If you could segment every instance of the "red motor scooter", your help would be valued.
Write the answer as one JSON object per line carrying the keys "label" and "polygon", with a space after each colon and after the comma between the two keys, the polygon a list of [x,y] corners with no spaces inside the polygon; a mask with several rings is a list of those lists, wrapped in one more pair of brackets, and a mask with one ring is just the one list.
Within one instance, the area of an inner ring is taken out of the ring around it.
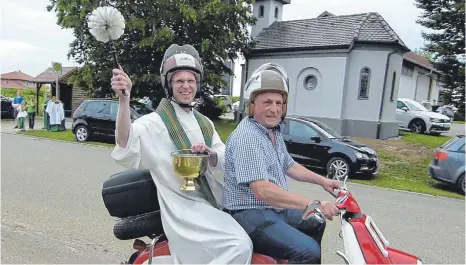
{"label": "red motor scooter", "polygon": [[[160,214],[158,202],[154,202],[154,191],[156,196],[155,186],[150,186],[153,182],[149,172],[140,170],[128,170],[114,175],[105,182],[102,194],[105,204],[111,215],[121,218],[114,226],[114,235],[121,240],[135,239],[132,247],[137,251],[133,253],[128,261],[121,264],[173,264],[167,238],[164,234]],[[363,213],[355,199],[346,187],[347,176],[340,187],[334,191],[333,195],[336,199],[336,204],[340,211],[341,229],[340,236],[343,240],[345,252],[337,251],[338,255],[342,257],[346,264],[423,264],[418,257],[390,247],[388,242],[370,216]],[[286,264],[287,260],[278,259],[257,253],[253,253],[251,264]],[[319,209],[303,213],[303,219],[315,218],[320,222],[325,222],[325,217]],[[138,238],[148,236],[152,241],[148,244]],[[152,201],[151,205],[143,202],[144,199]],[[329,177],[333,177],[334,170],[330,170]],[[133,203],[143,203],[140,207]],[[118,199],[115,199],[114,195],[118,193]],[[129,208],[132,204],[133,208]],[[133,200],[127,198],[134,198]]]}
{"label": "red motor scooter", "polygon": [[[340,210],[339,214],[341,223],[340,237],[343,239],[345,252],[337,251],[337,254],[342,257],[346,264],[422,264],[421,259],[408,253],[389,247],[389,243],[370,216],[362,212],[356,200],[348,190],[346,184],[348,176],[342,181],[336,178],[340,183],[340,187],[334,190],[333,196],[336,198],[336,205]],[[312,217],[316,219],[320,222],[325,222],[325,217],[319,209],[302,214],[304,219]],[[329,173],[329,178],[334,178],[334,169],[332,168]]]}

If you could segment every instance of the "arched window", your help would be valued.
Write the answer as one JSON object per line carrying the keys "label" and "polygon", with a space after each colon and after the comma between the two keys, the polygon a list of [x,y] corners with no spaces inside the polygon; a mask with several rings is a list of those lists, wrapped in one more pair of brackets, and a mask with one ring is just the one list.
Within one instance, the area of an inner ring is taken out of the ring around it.
{"label": "arched window", "polygon": [[391,91],[390,98],[390,102],[393,102],[394,100],[395,89],[396,77],[396,71],[394,71],[393,74],[392,78]]}
{"label": "arched window", "polygon": [[260,4],[258,17],[264,17],[264,7],[265,6],[261,5]]}
{"label": "arched window", "polygon": [[371,71],[369,67],[363,67],[360,72],[360,79],[359,86],[358,99],[368,99],[369,97],[369,91],[370,83]]}
{"label": "arched window", "polygon": [[279,11],[278,7],[275,7],[274,17],[277,19],[278,19]]}

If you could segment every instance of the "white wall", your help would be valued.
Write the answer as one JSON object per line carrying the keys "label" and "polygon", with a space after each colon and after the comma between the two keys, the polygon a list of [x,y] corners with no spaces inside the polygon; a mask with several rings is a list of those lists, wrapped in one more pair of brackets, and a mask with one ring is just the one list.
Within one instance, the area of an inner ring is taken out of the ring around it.
{"label": "white wall", "polygon": [[407,98],[418,101],[429,100],[430,79],[433,79],[432,91],[430,97],[430,104],[438,104],[439,98],[439,92],[441,88],[438,84],[437,80],[438,78],[437,74],[425,75],[430,73],[428,70],[422,69],[418,67],[414,67],[413,77],[402,75],[400,79],[399,98]]}
{"label": "white wall", "polygon": [[[249,78],[255,69],[262,64],[270,62],[278,63],[284,67],[289,77],[290,83],[288,114],[293,114],[327,118],[341,118],[341,111],[346,58],[342,53],[334,56],[309,55],[305,57],[295,58],[291,55],[284,58],[275,57],[271,57],[249,60],[248,73]],[[304,78],[311,73],[318,77],[318,84],[316,88],[312,90],[306,90],[303,84]]]}
{"label": "white wall", "polygon": [[[258,1],[254,3],[253,10],[253,14],[257,19],[256,24],[251,27],[251,37],[253,38],[257,36],[263,29],[268,27],[275,21],[282,21],[283,4],[277,2],[273,0],[267,0],[265,1]],[[259,13],[259,8],[262,4],[264,7],[264,17],[258,17]],[[278,16],[277,20],[274,16],[275,12],[275,7],[278,7],[279,13],[278,11]]]}
{"label": "white wall", "polygon": [[415,81],[412,77],[404,76],[406,75],[401,75],[400,80],[399,94],[399,98],[405,98],[414,99],[415,91]]}
{"label": "white wall", "polygon": [[417,90],[415,98],[418,101],[428,100],[428,97],[430,85],[430,77],[425,75],[418,75],[417,88]]}
{"label": "white wall", "polygon": [[[343,114],[343,118],[350,119],[373,121],[377,121],[379,117],[381,100],[384,80],[387,56],[390,51],[365,50],[360,49],[351,51],[348,73],[347,94],[344,103],[345,108]],[[390,60],[389,70],[387,76],[385,100],[382,121],[394,121],[395,117],[396,96],[398,91],[399,80],[401,75],[401,57],[397,54],[392,54]],[[369,95],[368,99],[358,99],[359,93],[360,74],[361,70],[365,66],[369,67],[371,71],[369,90]],[[395,104],[390,101],[391,88],[393,71],[397,73],[395,85]]]}

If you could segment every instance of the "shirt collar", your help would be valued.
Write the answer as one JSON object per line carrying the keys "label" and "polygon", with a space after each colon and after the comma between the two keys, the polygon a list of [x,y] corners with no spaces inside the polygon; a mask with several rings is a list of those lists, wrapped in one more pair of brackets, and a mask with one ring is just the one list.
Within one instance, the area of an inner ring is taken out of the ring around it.
{"label": "shirt collar", "polygon": [[272,128],[267,128],[258,122],[253,118],[247,118],[249,119],[251,123],[255,124],[263,133],[268,134],[268,131],[271,130],[274,132],[279,132],[280,130],[280,124]]}

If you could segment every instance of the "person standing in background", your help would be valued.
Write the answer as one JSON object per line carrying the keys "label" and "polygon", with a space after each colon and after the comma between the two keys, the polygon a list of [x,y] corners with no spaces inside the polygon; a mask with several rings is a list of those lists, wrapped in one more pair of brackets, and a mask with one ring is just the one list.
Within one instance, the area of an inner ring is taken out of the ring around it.
{"label": "person standing in background", "polygon": [[20,90],[17,90],[17,95],[13,100],[13,101],[12,105],[14,109],[15,127],[13,128],[18,128],[18,123],[17,116],[19,112],[20,106],[24,100],[24,99]]}
{"label": "person standing in background", "polygon": [[50,117],[47,111],[46,110],[48,103],[51,99],[51,95],[49,94],[47,94],[42,106],[43,106],[43,120],[44,122],[42,130],[43,129],[49,130],[49,123]]}
{"label": "person standing in background", "polygon": [[27,114],[28,116],[26,109],[26,101],[25,103],[24,99],[18,108],[17,121],[18,119],[18,126],[21,131],[25,131],[25,121]]}
{"label": "person standing in background", "polygon": [[34,99],[34,95],[30,95],[29,98],[29,100],[26,105],[26,109],[28,114],[28,121],[29,129],[34,129],[35,116],[36,112],[36,103]]}

